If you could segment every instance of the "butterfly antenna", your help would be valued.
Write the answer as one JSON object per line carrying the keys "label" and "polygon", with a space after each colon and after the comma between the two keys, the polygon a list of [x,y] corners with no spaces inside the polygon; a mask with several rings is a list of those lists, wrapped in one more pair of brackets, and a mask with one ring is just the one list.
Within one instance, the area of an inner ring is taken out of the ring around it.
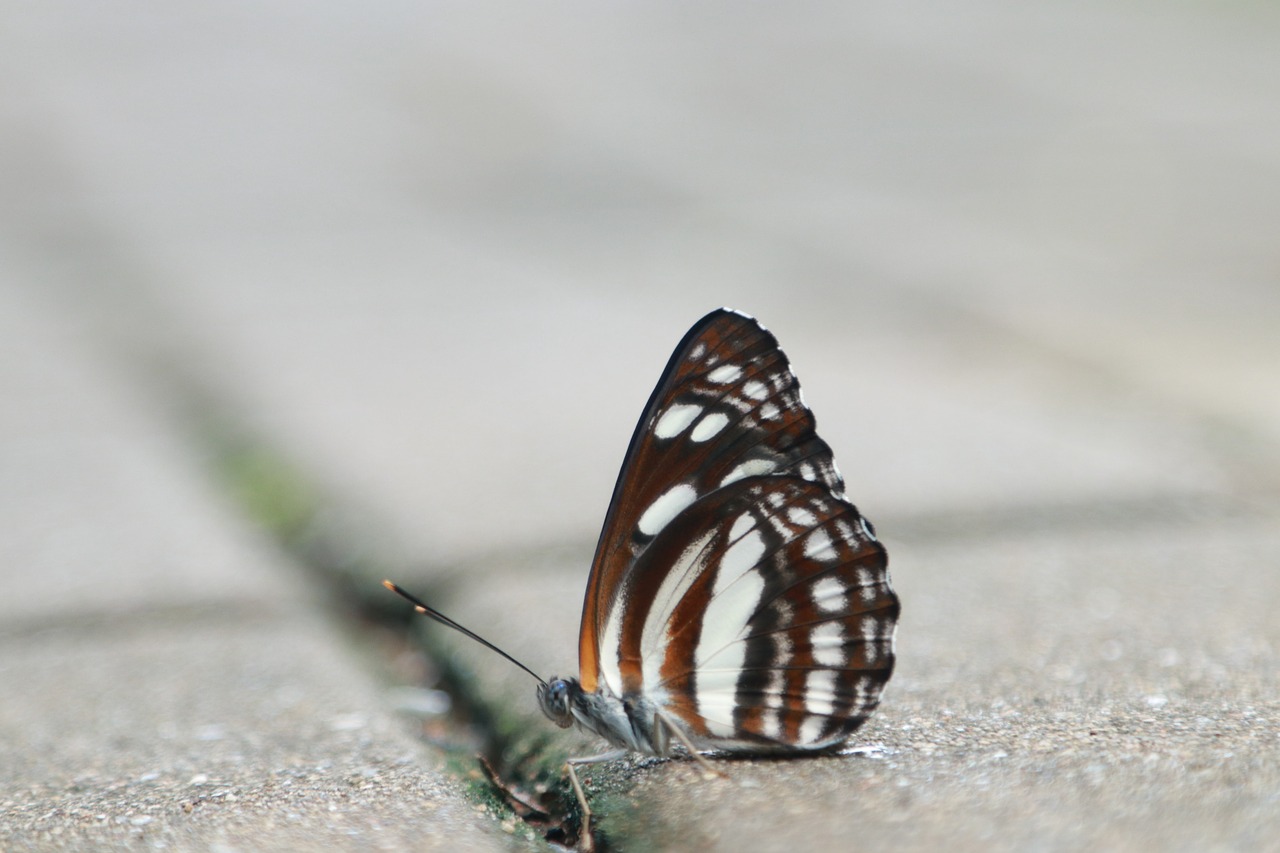
{"label": "butterfly antenna", "polygon": [[541,684],[546,685],[546,681],[522,663],[492,643],[426,604],[410,593],[388,580],[383,580],[383,586],[404,598],[414,605],[415,610],[419,613],[429,617],[442,624],[459,632],[495,652],[529,674]]}

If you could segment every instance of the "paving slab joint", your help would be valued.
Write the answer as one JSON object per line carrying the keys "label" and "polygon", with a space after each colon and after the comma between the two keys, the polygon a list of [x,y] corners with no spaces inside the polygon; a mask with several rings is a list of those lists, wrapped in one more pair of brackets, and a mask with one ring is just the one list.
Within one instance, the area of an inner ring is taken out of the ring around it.
{"label": "paving slab joint", "polygon": [[[439,631],[425,630],[427,622],[382,587],[382,577],[423,577],[422,567],[409,567],[393,546],[394,536],[382,528],[375,516],[324,490],[284,453],[240,424],[187,382],[176,389],[184,420],[220,485],[238,510],[266,531],[319,592],[326,607],[348,632],[354,645],[381,650],[364,656],[385,682],[397,680],[388,661],[408,654],[419,661],[412,669],[450,700],[447,715],[427,714],[427,737],[448,755],[447,770],[464,783],[466,794],[511,833],[520,820],[551,843],[571,847],[578,845],[579,806],[561,772],[564,756],[552,748],[554,734],[528,726],[525,716],[508,712],[486,699],[473,673],[441,644]],[[435,588],[417,590],[434,601]]]}

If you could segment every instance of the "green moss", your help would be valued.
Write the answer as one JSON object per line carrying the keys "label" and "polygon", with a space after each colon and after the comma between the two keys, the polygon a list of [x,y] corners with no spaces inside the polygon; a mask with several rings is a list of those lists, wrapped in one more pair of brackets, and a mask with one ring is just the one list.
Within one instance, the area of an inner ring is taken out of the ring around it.
{"label": "green moss", "polygon": [[286,542],[296,541],[315,515],[319,502],[318,497],[298,471],[281,457],[260,447],[237,444],[220,455],[218,468],[234,499],[250,518]]}

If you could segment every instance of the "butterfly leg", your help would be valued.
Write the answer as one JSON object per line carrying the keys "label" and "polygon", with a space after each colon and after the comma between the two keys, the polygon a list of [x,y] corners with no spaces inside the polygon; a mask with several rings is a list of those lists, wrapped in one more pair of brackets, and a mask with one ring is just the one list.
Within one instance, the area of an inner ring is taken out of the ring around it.
{"label": "butterfly leg", "polygon": [[674,735],[681,743],[692,757],[702,766],[704,779],[727,778],[725,774],[718,771],[708,762],[692,744],[683,731],[665,715],[660,711],[655,712],[654,729],[659,755],[668,755],[668,733]]}
{"label": "butterfly leg", "polygon": [[575,771],[574,766],[579,765],[608,762],[624,757],[629,753],[627,749],[619,749],[593,756],[571,758],[566,761],[565,767],[576,796],[582,811],[582,820],[580,836],[582,850],[587,851],[593,850],[593,842],[591,832],[591,819],[593,814],[589,806],[586,796]]}

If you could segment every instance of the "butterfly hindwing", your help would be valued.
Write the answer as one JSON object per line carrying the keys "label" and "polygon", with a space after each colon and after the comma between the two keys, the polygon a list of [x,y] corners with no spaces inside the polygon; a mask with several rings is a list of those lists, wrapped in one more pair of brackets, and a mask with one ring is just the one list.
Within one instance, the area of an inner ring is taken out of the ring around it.
{"label": "butterfly hindwing", "polygon": [[684,724],[693,741],[717,748],[768,751],[814,748],[843,740],[873,711],[893,667],[893,632],[899,607],[888,581],[885,553],[854,508],[817,484],[793,477],[751,477],[717,490],[688,508],[659,533],[638,560],[619,593],[625,606],[614,609],[605,626],[605,647],[618,642],[617,670],[612,672],[613,658],[605,658],[606,681],[618,680],[625,692],[641,689]]}

